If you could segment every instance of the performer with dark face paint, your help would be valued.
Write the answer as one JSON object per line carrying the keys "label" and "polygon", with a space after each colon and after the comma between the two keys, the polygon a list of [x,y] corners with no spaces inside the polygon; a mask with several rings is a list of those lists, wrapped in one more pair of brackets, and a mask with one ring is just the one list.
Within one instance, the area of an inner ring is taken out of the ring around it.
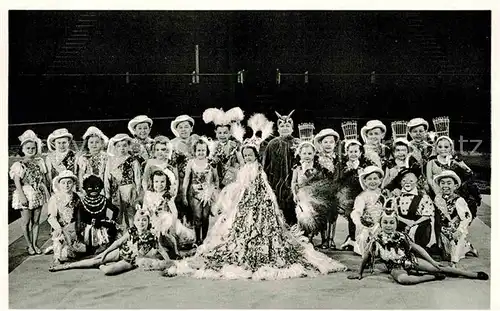
{"label": "performer with dark face paint", "polygon": [[280,136],[275,138],[270,141],[265,150],[263,160],[263,164],[264,170],[268,177],[269,182],[276,195],[278,203],[285,216],[286,223],[291,226],[297,223],[295,211],[295,206],[291,189],[292,174],[293,170],[294,149],[300,141],[292,136],[293,130],[293,121],[291,117],[293,110],[289,115],[283,116],[276,112],[279,119],[277,123],[278,127],[278,131]]}

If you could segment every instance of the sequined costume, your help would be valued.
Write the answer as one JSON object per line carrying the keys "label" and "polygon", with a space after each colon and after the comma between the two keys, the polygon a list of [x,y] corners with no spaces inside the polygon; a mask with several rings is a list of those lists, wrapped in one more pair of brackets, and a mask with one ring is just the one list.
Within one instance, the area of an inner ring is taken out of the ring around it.
{"label": "sequined costume", "polygon": [[[85,246],[81,244],[78,240],[75,224],[76,216],[78,212],[82,207],[82,203],[80,198],[74,191],[70,194],[55,193],[50,199],[48,203],[48,217],[54,217],[62,229],[52,231],[52,236],[54,256],[54,260],[65,261],[71,258],[75,258],[79,253],[83,253],[86,251]],[[67,239],[69,236],[69,242]]]}
{"label": "sequined costume", "polygon": [[89,176],[93,175],[98,177],[104,180],[105,170],[108,158],[107,152],[102,151],[100,153],[94,154],[87,153],[82,155],[78,157],[77,162],[77,168],[79,179],[79,186],[81,190],[83,184],[83,180]]}
{"label": "sequined costume", "polygon": [[354,246],[354,252],[361,255],[365,252],[369,238],[379,229],[379,222],[385,201],[384,197],[381,195],[380,190],[377,191],[365,190],[356,197],[353,210],[351,214],[352,219],[356,227],[357,234]]}
{"label": "sequined costume", "polygon": [[220,187],[222,188],[235,180],[239,165],[237,154],[239,148],[239,144],[235,141],[231,140],[226,141],[228,142],[223,143],[219,141],[216,145],[215,149],[212,155],[212,161],[215,166],[216,167],[220,182]]}
{"label": "sequined costume", "polygon": [[124,157],[109,157],[104,180],[105,190],[106,196],[111,199],[112,204],[120,208],[120,214],[118,218],[120,224],[121,223],[125,214],[125,223],[129,226],[129,219],[132,219],[135,213],[135,207],[131,205],[135,202],[138,195],[138,188],[140,188],[141,180],[141,172],[139,164],[135,158],[131,156]]}
{"label": "sequined costume", "polygon": [[48,153],[45,161],[46,165],[49,175],[49,180],[51,180],[55,177],[61,172],[65,170],[69,170],[70,171],[75,172],[76,168],[76,155],[74,151],[70,150],[61,153],[54,151]]}
{"label": "sequined costume", "polygon": [[155,236],[152,232],[148,230],[140,235],[138,231],[134,226],[128,229],[129,238],[120,248],[119,253],[120,259],[125,261],[136,267],[138,266],[137,259],[141,257],[144,257],[154,249],[158,249],[158,245],[157,240]]}
{"label": "sequined costume", "polygon": [[49,194],[45,182],[46,168],[44,162],[41,158],[36,158],[31,161],[26,161],[24,160],[14,163],[11,167],[9,174],[10,178],[19,177],[21,181],[22,189],[28,202],[27,205],[23,205],[20,200],[20,195],[16,188],[13,193],[12,200],[12,208],[17,210],[26,209],[34,209],[42,207],[49,199]]}
{"label": "sequined costume", "polygon": [[468,233],[468,226],[472,220],[472,216],[466,202],[463,198],[456,194],[444,197],[439,194],[435,199],[435,203],[439,212],[441,230],[441,236],[442,246],[445,252],[450,258],[452,262],[456,262],[465,257],[466,254],[473,249],[470,243],[467,239]]}
{"label": "sequined costume", "polygon": [[410,237],[404,233],[399,232],[395,232],[391,234],[388,234],[384,232],[378,232],[370,241],[369,249],[372,255],[372,261],[376,258],[380,258],[387,268],[389,272],[396,269],[410,271],[416,269],[416,258],[411,251],[411,245],[412,241]]}

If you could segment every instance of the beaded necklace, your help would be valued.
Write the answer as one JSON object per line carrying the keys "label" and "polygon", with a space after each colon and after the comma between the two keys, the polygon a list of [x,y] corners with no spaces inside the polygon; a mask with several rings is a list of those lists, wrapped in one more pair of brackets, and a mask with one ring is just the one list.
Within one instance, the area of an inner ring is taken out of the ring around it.
{"label": "beaded necklace", "polygon": [[[82,199],[84,209],[89,213],[93,215],[95,215],[101,213],[106,207],[106,199],[104,196],[100,195],[97,197],[93,198],[88,196],[84,196]],[[87,206],[88,206],[94,209],[99,207],[101,208],[97,211],[93,211],[88,209]]]}

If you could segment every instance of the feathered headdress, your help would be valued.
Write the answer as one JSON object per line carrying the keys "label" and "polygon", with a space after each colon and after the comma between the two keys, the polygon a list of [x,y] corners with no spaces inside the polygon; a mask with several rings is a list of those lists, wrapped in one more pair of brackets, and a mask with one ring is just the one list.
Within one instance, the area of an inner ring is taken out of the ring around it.
{"label": "feathered headdress", "polygon": [[253,115],[247,122],[248,126],[252,129],[253,133],[251,138],[247,139],[243,142],[242,147],[252,147],[258,151],[261,143],[271,136],[273,129],[273,122],[269,121],[263,114],[259,113]]}
{"label": "feathered headdress", "polygon": [[241,122],[244,118],[244,114],[240,107],[235,107],[225,112],[221,109],[213,108],[206,109],[203,114],[203,119],[205,123],[213,123],[217,126],[222,125],[229,125],[234,122]]}
{"label": "feathered headdress", "polygon": [[278,119],[277,123],[278,127],[282,124],[284,123],[288,123],[292,125],[293,128],[293,118],[292,120],[291,116],[294,112],[294,110],[292,110],[288,115],[284,116],[281,115],[277,112],[275,112],[278,117]]}

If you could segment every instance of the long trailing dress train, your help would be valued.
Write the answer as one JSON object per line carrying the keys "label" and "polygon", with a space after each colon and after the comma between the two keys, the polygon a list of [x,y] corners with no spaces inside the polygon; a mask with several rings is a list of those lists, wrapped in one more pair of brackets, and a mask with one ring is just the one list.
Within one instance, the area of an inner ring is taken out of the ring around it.
{"label": "long trailing dress train", "polygon": [[315,251],[313,247],[301,233],[290,231],[285,223],[283,214],[279,207],[272,189],[262,168],[257,162],[244,165],[240,170],[236,180],[222,191],[218,204],[223,209],[221,214],[209,232],[205,241],[198,249],[194,256],[177,262],[164,273],[168,276],[181,275],[187,275],[197,278],[222,279],[240,279],[271,280],[310,276],[346,270],[346,266],[319,252]]}

